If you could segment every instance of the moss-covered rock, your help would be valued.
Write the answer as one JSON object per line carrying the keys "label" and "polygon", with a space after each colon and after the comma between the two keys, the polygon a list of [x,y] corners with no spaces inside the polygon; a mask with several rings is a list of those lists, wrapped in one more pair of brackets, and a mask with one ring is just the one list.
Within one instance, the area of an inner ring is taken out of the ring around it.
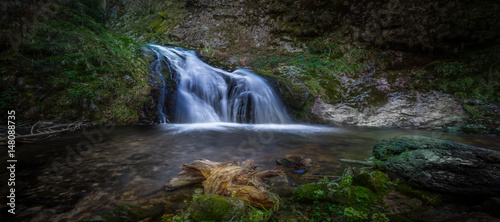
{"label": "moss-covered rock", "polygon": [[330,182],[326,180],[316,183],[305,184],[300,186],[295,190],[294,197],[295,201],[305,203],[313,203],[311,215],[311,220],[317,221],[328,220],[364,221],[371,219],[374,221],[387,221],[387,218],[381,212],[383,208],[382,200],[386,194],[392,183],[384,173],[378,171],[368,172],[362,172],[361,174],[353,175],[352,170],[346,170],[342,179],[338,182]]}
{"label": "moss-covered rock", "polygon": [[294,193],[294,199],[299,202],[306,202],[321,201],[325,201],[330,199],[328,196],[328,189],[327,184],[323,183],[308,183],[310,184],[305,184],[298,186]]}
{"label": "moss-covered rock", "polygon": [[387,191],[389,178],[385,173],[378,171],[373,171],[371,172],[363,172],[358,175],[354,176],[352,179],[352,184],[365,187],[371,190],[372,192],[377,193],[384,193]]}
{"label": "moss-covered rock", "polygon": [[500,171],[500,152],[481,148],[455,142],[420,136],[400,136],[388,140],[384,139],[377,142],[373,148],[373,154],[377,159],[382,160],[385,169],[405,179],[414,186],[435,191],[458,194],[458,195],[489,196],[500,193],[500,177],[498,176]]}
{"label": "moss-covered rock", "polygon": [[374,145],[372,153],[374,157],[380,160],[386,160],[393,157],[408,151],[420,149],[456,149],[454,148],[466,149],[471,146],[450,141],[436,139],[428,137],[422,136],[418,136],[409,135],[405,136],[401,136],[390,139],[384,139],[380,140]]}
{"label": "moss-covered rock", "polygon": [[195,221],[225,221],[238,220],[245,215],[245,204],[242,200],[238,198],[228,197],[224,197],[212,194],[205,195],[195,196],[191,202],[189,207],[187,211],[189,218]]}

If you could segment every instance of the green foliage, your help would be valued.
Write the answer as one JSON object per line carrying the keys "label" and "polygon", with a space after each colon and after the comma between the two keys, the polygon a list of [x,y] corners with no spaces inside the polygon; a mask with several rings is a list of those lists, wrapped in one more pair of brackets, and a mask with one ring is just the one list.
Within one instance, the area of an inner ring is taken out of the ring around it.
{"label": "green foliage", "polygon": [[374,222],[388,222],[390,221],[385,214],[381,213],[374,213],[371,218],[371,221]]}
{"label": "green foliage", "polygon": [[125,14],[115,19],[110,22],[112,27],[120,27],[115,30],[123,35],[136,39],[142,39],[144,42],[164,45],[168,45],[177,40],[175,36],[167,34],[186,16],[185,1],[171,0],[157,0],[145,1],[133,0],[125,10]]}
{"label": "green foliage", "polygon": [[387,191],[388,187],[393,182],[390,182],[388,177],[386,174],[379,171],[374,171],[370,172],[362,172],[361,174],[354,176],[352,180],[352,184],[365,187],[371,190],[372,192],[377,193],[384,193]]}
{"label": "green foliage", "polygon": [[305,184],[301,185],[295,190],[294,195],[294,199],[299,202],[309,202],[311,203],[315,201],[324,201],[329,199],[328,194],[327,188],[327,184],[325,183],[308,183],[310,184]]}
{"label": "green foliage", "polygon": [[267,209],[255,207],[245,203],[244,201],[236,197],[228,197],[211,194],[203,195],[203,189],[196,189],[191,201],[185,201],[185,205],[189,205],[189,208],[174,216],[172,218],[166,215],[162,217],[162,222],[173,221],[179,222],[190,221],[236,221],[257,222],[268,221],[271,217],[275,209]]}
{"label": "green foliage", "polygon": [[10,110],[14,109],[15,102],[19,94],[19,91],[14,87],[13,87],[6,91],[5,91],[1,94],[0,101],[0,112],[4,114],[7,113],[8,110]]}
{"label": "green foliage", "polygon": [[375,221],[385,221],[384,216],[380,211],[379,201],[384,197],[388,190],[393,184],[385,174],[379,171],[365,172],[353,176],[351,170],[346,170],[340,182],[330,182],[326,180],[320,182],[301,185],[295,190],[294,195],[295,201],[309,203],[313,203],[312,211],[310,215],[312,221],[330,221],[343,216],[346,221],[363,221],[371,218]]}
{"label": "green foliage", "polygon": [[368,219],[368,215],[362,212],[358,211],[351,207],[348,207],[344,209],[344,215],[347,222],[356,222],[363,221],[367,219]]}
{"label": "green foliage", "polygon": [[20,47],[21,61],[30,61],[23,68],[28,75],[28,79],[44,86],[50,96],[39,105],[33,96],[23,95],[31,106],[52,107],[52,109],[44,108],[41,116],[46,118],[67,119],[82,115],[92,120],[102,123],[114,122],[119,123],[132,123],[138,120],[138,112],[144,102],[143,96],[148,94],[147,77],[147,62],[140,53],[138,44],[132,40],[112,33],[103,26],[102,10],[106,1],[80,0],[61,4],[55,9],[56,16],[43,18],[37,23],[33,24],[33,36],[26,36],[29,40]]}
{"label": "green foliage", "polygon": [[[321,98],[327,102],[340,102],[345,98],[340,80],[344,75],[351,78],[358,78],[364,72],[368,71],[370,66],[376,65],[384,66],[386,62],[377,49],[367,49],[363,46],[357,43],[347,43],[344,36],[338,32],[336,32],[328,37],[318,37],[306,43],[307,51],[305,52],[282,55],[271,54],[264,56],[257,56],[251,63],[252,68],[258,73],[279,79],[284,82],[289,82],[294,83],[289,87],[297,88],[296,84],[303,85],[305,90],[311,94],[313,98]],[[303,91],[294,89],[292,93]],[[300,109],[295,111],[302,112]]]}
{"label": "green foliage", "polygon": [[189,217],[195,221],[227,221],[234,217],[240,217],[242,213],[242,209],[238,209],[235,205],[233,201],[227,198],[211,194],[213,195],[203,195],[194,197],[190,204],[190,207],[188,211],[190,213]]}
{"label": "green foliage", "polygon": [[248,205],[247,208],[247,215],[248,216],[244,217],[242,221],[249,222],[258,222],[269,221],[270,217],[271,218],[273,211],[274,210],[267,210],[262,208],[258,208]]}
{"label": "green foliage", "polygon": [[[427,66],[428,72],[434,75],[435,80],[425,83],[431,88],[440,88],[447,92],[455,94],[465,99],[470,98],[483,100],[487,102],[494,103],[500,102],[500,63],[497,62],[500,55],[500,46],[497,45],[490,48],[483,50],[465,53],[458,59],[446,61],[436,61]],[[471,112],[472,116],[475,113]]]}

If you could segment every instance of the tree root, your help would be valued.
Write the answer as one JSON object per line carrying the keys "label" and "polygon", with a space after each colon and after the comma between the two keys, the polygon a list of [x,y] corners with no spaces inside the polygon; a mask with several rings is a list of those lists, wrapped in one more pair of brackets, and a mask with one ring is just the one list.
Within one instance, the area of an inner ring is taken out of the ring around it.
{"label": "tree root", "polygon": [[170,190],[196,184],[203,184],[205,194],[216,194],[222,196],[234,196],[240,198],[253,206],[262,207],[269,209],[274,207],[278,201],[278,197],[274,194],[268,191],[268,187],[262,180],[277,176],[286,176],[281,170],[270,170],[259,172],[255,171],[256,167],[253,160],[246,160],[240,166],[236,161],[224,162],[215,162],[205,159],[200,160],[196,160],[191,163],[181,165],[181,172],[175,177],[170,179],[165,185],[165,189]]}

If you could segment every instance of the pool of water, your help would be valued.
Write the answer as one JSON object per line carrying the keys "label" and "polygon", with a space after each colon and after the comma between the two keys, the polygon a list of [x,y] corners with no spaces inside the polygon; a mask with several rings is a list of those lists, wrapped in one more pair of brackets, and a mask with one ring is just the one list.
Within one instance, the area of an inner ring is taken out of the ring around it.
{"label": "pool of water", "polygon": [[[294,155],[312,159],[314,170],[323,175],[341,175],[343,168],[338,159],[345,158],[363,160],[371,157],[372,146],[377,140],[402,135],[420,135],[449,140],[491,149],[497,149],[500,138],[491,136],[448,133],[432,131],[381,128],[335,127],[304,125],[286,125],[258,124],[254,125],[220,123],[216,124],[166,124],[151,126],[129,126],[105,128],[96,128],[65,136],[59,140],[40,144],[19,144],[16,148],[16,221],[75,221],[84,216],[101,211],[109,211],[118,205],[124,203],[139,205],[162,202],[172,205],[179,204],[192,193],[180,190],[168,192],[161,188],[172,177],[177,175],[181,164],[204,158],[215,161],[241,161],[253,158],[259,166],[257,170],[275,169],[281,167],[276,164],[276,159]],[[296,183],[302,183],[318,177],[313,177],[300,180],[305,175],[295,175]],[[0,217],[11,218],[7,213],[7,207],[3,207]],[[9,179],[5,169],[0,176],[3,182]],[[6,204],[7,189],[2,189],[2,197]],[[6,163],[6,155],[2,155],[0,161]],[[310,175],[317,172],[306,172]]]}

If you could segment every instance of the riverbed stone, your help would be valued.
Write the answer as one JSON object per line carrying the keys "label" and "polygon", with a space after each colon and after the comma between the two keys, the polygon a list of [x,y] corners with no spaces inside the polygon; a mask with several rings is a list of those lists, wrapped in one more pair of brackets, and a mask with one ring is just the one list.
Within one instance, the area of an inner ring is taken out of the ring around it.
{"label": "riverbed stone", "polygon": [[407,135],[378,141],[373,148],[373,155],[379,160],[383,161],[383,167],[392,174],[405,179],[411,184],[418,187],[436,191],[463,195],[486,196],[496,195],[500,194],[500,152],[481,148],[455,142],[420,136]]}

